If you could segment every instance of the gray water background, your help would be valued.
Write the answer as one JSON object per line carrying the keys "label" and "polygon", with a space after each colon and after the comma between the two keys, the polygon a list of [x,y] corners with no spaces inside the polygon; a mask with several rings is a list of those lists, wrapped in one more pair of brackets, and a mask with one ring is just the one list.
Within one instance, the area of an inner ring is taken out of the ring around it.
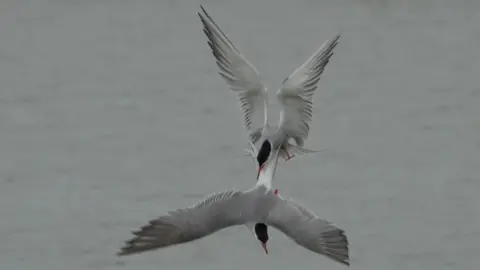
{"label": "gray water background", "polygon": [[323,75],[315,99],[314,119],[307,147],[328,150],[318,156],[304,156],[279,165],[274,183],[284,197],[293,197],[322,217],[345,229],[351,244],[351,269],[379,270],[400,269],[447,269],[478,270],[480,261],[480,1],[414,0],[381,1],[353,0],[327,1],[297,0],[153,1],[99,0],[71,1],[49,0],[3,0],[0,6],[0,270],[166,269],[341,269],[345,267],[299,247],[278,231],[271,229],[270,255],[265,258],[259,245],[244,227],[231,228],[193,243],[130,257],[117,258],[114,254],[134,229],[170,209],[191,205],[210,193],[235,187],[246,188],[254,184],[254,162],[241,151],[247,146],[241,118],[235,99],[219,76],[196,13],[201,2],[239,48],[258,69],[271,90],[271,104],[275,104],[274,93],[284,78],[307,58],[319,45],[339,32],[342,36],[335,54]]}

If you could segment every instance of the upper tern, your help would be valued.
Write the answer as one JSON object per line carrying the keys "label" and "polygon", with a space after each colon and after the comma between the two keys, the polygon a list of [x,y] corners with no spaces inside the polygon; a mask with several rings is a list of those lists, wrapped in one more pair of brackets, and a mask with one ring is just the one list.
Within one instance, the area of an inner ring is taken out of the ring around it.
{"label": "upper tern", "polygon": [[221,77],[225,80],[229,87],[237,96],[243,115],[245,128],[248,135],[248,140],[251,150],[246,150],[258,161],[258,173],[262,170],[265,161],[271,158],[271,150],[281,146],[280,156],[287,161],[296,154],[320,152],[303,148],[304,142],[308,137],[312,115],[312,108],[313,96],[322,73],[327,65],[340,36],[339,34],[332,40],[323,44],[310,56],[307,61],[294,71],[284,80],[281,88],[277,91],[276,95],[281,107],[280,120],[277,126],[270,126],[267,121],[267,89],[255,67],[251,64],[227,37],[201,5],[202,13],[198,12],[203,26],[203,30],[208,39],[208,43],[215,58]]}

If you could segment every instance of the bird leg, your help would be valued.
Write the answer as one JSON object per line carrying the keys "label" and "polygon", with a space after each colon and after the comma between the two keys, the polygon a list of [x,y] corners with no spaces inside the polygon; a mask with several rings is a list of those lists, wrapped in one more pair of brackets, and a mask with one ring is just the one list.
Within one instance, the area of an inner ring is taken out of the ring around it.
{"label": "bird leg", "polygon": [[[293,155],[291,156],[287,150],[285,149],[287,148],[282,147],[281,150],[283,154],[282,155],[282,156],[285,160],[285,162],[289,160],[295,156]],[[286,158],[285,156],[286,154]]]}
{"label": "bird leg", "polygon": [[278,195],[278,189],[275,189],[274,192],[275,195]]}
{"label": "bird leg", "polygon": [[294,157],[295,155],[294,154],[292,155],[289,154],[288,151],[285,151],[286,155],[287,155],[287,159],[284,161],[287,161]]}

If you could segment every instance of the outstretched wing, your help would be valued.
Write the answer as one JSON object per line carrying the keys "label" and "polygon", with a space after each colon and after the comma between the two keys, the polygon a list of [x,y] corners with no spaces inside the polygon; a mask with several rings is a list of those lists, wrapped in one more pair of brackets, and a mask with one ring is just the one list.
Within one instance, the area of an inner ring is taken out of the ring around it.
{"label": "outstretched wing", "polygon": [[260,137],[261,131],[267,120],[267,91],[255,67],[250,63],[246,59],[227,37],[209,15],[201,5],[202,13],[198,13],[203,25],[203,30],[208,39],[208,43],[215,58],[217,65],[220,70],[219,73],[229,86],[232,91],[237,94],[238,99],[243,115],[245,127],[249,136],[249,140],[253,143]]}
{"label": "outstretched wing", "polygon": [[298,146],[302,146],[304,142],[307,138],[309,133],[312,116],[312,109],[313,95],[318,86],[317,84],[323,71],[328,63],[330,58],[333,54],[333,50],[336,46],[340,37],[338,34],[332,41],[324,43],[307,61],[284,80],[282,88],[277,91],[277,97],[282,107],[280,117],[279,127],[284,130],[289,137],[293,138]]}
{"label": "outstretched wing", "polygon": [[171,211],[167,214],[150,221],[148,225],[142,227],[137,231],[132,232],[135,236],[125,244],[117,254],[119,256],[132,254],[192,241],[204,237],[224,228],[235,225],[239,225],[244,223],[247,217],[243,209],[245,204],[246,197],[242,191],[227,191],[211,195],[199,203],[191,207]]}
{"label": "outstretched wing", "polygon": [[268,218],[266,223],[282,232],[298,244],[316,253],[324,255],[342,264],[349,265],[349,255],[348,240],[343,230],[336,227],[330,222],[320,219],[312,212],[294,201],[288,200],[284,200],[279,197],[278,202]]}

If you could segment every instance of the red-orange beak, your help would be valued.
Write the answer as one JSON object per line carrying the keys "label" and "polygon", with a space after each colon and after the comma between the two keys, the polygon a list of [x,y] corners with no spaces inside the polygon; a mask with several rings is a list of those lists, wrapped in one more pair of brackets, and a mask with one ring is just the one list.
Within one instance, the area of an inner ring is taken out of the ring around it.
{"label": "red-orange beak", "polygon": [[259,177],[259,175],[261,171],[265,165],[265,163],[263,163],[260,167],[259,165],[257,176],[257,181]]}
{"label": "red-orange beak", "polygon": [[265,255],[268,255],[268,250],[266,244],[267,243],[261,243],[262,248],[264,249]]}

